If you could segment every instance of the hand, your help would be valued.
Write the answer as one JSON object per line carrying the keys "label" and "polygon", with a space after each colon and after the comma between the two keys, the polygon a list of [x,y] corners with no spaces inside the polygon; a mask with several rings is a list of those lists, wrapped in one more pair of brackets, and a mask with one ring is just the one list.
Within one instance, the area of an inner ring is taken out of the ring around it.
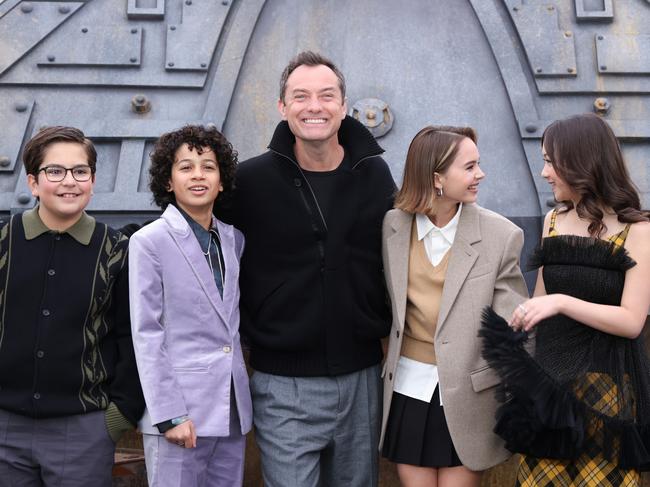
{"label": "hand", "polygon": [[562,295],[556,294],[551,294],[532,298],[518,305],[515,309],[508,324],[515,330],[522,330],[528,332],[541,321],[557,314],[560,312],[560,304]]}
{"label": "hand", "polygon": [[164,434],[165,438],[171,443],[178,445],[180,447],[191,448],[195,448],[196,446],[197,437],[194,425],[191,419],[168,430]]}

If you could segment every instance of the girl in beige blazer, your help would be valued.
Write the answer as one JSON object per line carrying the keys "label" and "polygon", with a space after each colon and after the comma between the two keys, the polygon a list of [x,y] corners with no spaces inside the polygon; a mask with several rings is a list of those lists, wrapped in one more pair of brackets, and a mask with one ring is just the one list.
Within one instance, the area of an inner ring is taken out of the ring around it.
{"label": "girl in beige blazer", "polygon": [[475,204],[479,183],[485,176],[480,168],[475,132],[472,128],[426,127],[417,134],[410,145],[405,165],[403,185],[396,198],[395,208],[386,215],[383,225],[383,257],[387,285],[392,303],[393,321],[384,373],[384,393],[381,444],[384,456],[396,462],[403,486],[427,485],[438,487],[479,486],[481,471],[506,459],[509,454],[493,431],[495,407],[494,388],[500,380],[481,357],[478,333],[483,307],[490,306],[507,316],[528,296],[519,265],[519,258],[523,242],[523,232],[508,220]]}

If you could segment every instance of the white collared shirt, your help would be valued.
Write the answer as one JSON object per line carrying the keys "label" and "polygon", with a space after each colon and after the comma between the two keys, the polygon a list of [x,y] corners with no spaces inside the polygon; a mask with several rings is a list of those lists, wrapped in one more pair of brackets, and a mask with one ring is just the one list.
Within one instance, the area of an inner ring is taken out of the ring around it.
{"label": "white collared shirt", "polygon": [[[395,375],[394,391],[409,397],[430,403],[439,382],[437,366],[432,364],[417,361],[400,355]],[[443,227],[436,227],[426,215],[416,214],[416,220],[418,240],[422,240],[428,257],[433,266],[438,265],[442,260],[453,244],[455,237],[462,206],[461,202],[454,217]],[[440,405],[443,406],[443,398],[440,392]]]}

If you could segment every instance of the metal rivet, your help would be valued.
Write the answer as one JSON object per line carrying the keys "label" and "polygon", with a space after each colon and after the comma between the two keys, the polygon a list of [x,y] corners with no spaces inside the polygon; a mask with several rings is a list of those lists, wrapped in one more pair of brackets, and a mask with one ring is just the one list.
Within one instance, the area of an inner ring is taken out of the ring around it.
{"label": "metal rivet", "polygon": [[572,32],[570,31],[565,31],[564,33],[565,37],[569,38],[572,37]]}
{"label": "metal rivet", "polygon": [[543,71],[544,70],[540,67],[538,67],[534,70],[538,73],[542,73]]}
{"label": "metal rivet", "polygon": [[569,67],[568,69],[567,67],[567,72],[569,73],[573,73],[575,72],[575,68],[571,67]]}
{"label": "metal rivet", "polygon": [[376,112],[373,110],[367,110],[366,113],[366,118],[370,120],[374,120],[376,117]]}
{"label": "metal rivet", "polygon": [[372,134],[376,138],[383,136],[391,130],[394,121],[394,117],[388,104],[382,100],[374,98],[365,98],[356,102],[349,111],[349,115],[361,122]]}
{"label": "metal rivet", "polygon": [[595,100],[593,105],[596,112],[600,114],[604,114],[607,113],[610,108],[611,105],[609,100],[605,97],[600,97]]}
{"label": "metal rivet", "polygon": [[175,25],[171,25],[170,24],[169,29],[173,31],[176,30],[176,26]]}
{"label": "metal rivet", "polygon": [[229,5],[229,1],[227,0],[223,0],[222,3],[222,5],[226,6]]}
{"label": "metal rivet", "polygon": [[11,162],[11,160],[6,156],[0,156],[0,166],[5,167],[9,166]]}
{"label": "metal rivet", "polygon": [[511,9],[516,12],[519,10],[519,7],[515,6]]}
{"label": "metal rivet", "polygon": [[190,5],[192,5],[192,0],[185,0],[185,4],[189,6]]}
{"label": "metal rivet", "polygon": [[601,71],[605,71],[607,70],[607,66],[605,65],[601,65],[600,68]]}
{"label": "metal rivet", "polygon": [[25,112],[29,106],[25,103],[20,102],[15,104],[15,110],[18,112]]}
{"label": "metal rivet", "polygon": [[83,33],[87,33],[88,32],[88,28],[85,28],[85,27],[81,29],[82,34]]}
{"label": "metal rivet", "polygon": [[550,6],[547,6],[547,10],[550,12],[554,11],[555,9],[556,8],[552,5],[548,5]]}
{"label": "metal rivet", "polygon": [[207,67],[207,64],[206,63],[202,63],[199,65],[203,68]]}
{"label": "metal rivet", "polygon": [[61,6],[60,6],[58,10],[61,14],[68,14],[70,11],[70,7],[65,5]]}
{"label": "metal rivet", "polygon": [[600,35],[598,35],[597,38],[599,40],[604,40],[604,36]]}
{"label": "metal rivet", "polygon": [[137,58],[135,57],[131,57],[130,60],[131,63],[133,63],[137,62]]}
{"label": "metal rivet", "polygon": [[21,5],[21,11],[24,13],[28,13],[32,12],[33,8],[33,7],[31,4],[27,3],[23,3],[23,5]]}
{"label": "metal rivet", "polygon": [[57,59],[56,58],[54,55],[48,55],[47,58],[48,61],[53,62]]}
{"label": "metal rivet", "polygon": [[530,123],[531,124],[527,124],[525,127],[526,132],[530,133],[534,133],[536,132],[538,128],[537,125]]}
{"label": "metal rivet", "polygon": [[148,113],[151,109],[151,103],[144,94],[136,94],[131,100],[131,107],[133,112],[138,113]]}
{"label": "metal rivet", "polygon": [[138,29],[136,28],[132,28],[130,32],[133,34],[136,34],[138,31]]}
{"label": "metal rivet", "polygon": [[168,62],[168,66],[171,67],[175,66],[174,65],[174,62]]}
{"label": "metal rivet", "polygon": [[31,200],[31,196],[27,193],[23,192],[19,194],[17,198],[18,203],[22,204],[26,204],[30,202]]}

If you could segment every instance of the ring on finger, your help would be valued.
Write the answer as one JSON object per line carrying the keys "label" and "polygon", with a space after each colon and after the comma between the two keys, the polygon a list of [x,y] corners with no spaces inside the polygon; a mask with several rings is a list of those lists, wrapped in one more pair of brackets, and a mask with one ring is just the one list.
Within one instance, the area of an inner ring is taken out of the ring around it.
{"label": "ring on finger", "polygon": [[522,313],[524,316],[526,315],[528,310],[526,308],[523,304],[519,304],[517,307]]}

